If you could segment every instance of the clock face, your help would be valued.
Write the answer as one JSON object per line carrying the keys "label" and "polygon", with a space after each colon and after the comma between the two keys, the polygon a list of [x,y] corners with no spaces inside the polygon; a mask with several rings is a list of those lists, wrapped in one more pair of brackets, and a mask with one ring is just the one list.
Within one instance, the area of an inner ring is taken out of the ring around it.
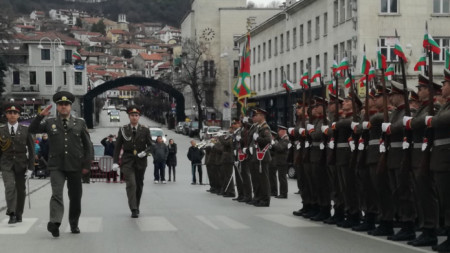
{"label": "clock face", "polygon": [[211,41],[215,37],[215,33],[213,29],[208,27],[209,28],[205,28],[202,32],[202,33],[200,37],[205,40],[207,41]]}

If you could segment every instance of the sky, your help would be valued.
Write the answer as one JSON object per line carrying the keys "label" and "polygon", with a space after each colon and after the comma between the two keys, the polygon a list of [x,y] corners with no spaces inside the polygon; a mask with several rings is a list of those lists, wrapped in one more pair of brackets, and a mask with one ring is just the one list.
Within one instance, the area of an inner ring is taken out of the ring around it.
{"label": "sky", "polygon": [[[254,2],[259,8],[262,4],[262,6],[265,6],[274,0],[247,0],[247,2],[251,1]],[[283,2],[285,1],[279,0],[276,1]]]}

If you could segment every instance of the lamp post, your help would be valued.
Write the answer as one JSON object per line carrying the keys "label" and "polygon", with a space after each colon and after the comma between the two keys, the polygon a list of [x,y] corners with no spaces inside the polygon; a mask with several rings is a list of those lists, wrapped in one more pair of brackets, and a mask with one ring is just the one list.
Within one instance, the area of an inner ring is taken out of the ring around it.
{"label": "lamp post", "polygon": [[35,98],[32,98],[32,103],[33,105],[32,110],[32,114],[36,113],[35,112]]}
{"label": "lamp post", "polygon": [[[231,64],[229,60],[227,65],[228,73],[228,108],[227,112],[228,116],[229,126],[231,126],[231,115],[232,99],[231,82]],[[230,55],[226,52],[220,55],[221,58],[228,58],[229,56]]]}
{"label": "lamp post", "polygon": [[196,109],[196,105],[192,105],[193,111],[192,115],[193,113],[192,120],[190,121],[195,121]]}
{"label": "lamp post", "polygon": [[24,106],[23,107],[23,111],[26,112],[26,106],[27,98],[23,98],[23,102]]}

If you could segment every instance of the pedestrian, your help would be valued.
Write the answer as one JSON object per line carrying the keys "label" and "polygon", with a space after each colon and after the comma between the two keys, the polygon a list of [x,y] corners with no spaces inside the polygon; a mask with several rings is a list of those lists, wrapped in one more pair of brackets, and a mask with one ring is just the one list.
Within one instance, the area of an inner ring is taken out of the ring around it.
{"label": "pedestrian", "polygon": [[6,113],[7,123],[0,128],[0,146],[1,150],[0,155],[1,168],[2,176],[5,188],[5,196],[7,207],[6,213],[9,217],[8,224],[14,224],[18,222],[22,222],[22,216],[24,208],[26,194],[25,190],[26,188],[25,183],[31,176],[34,169],[34,144],[30,133],[28,127],[19,124],[18,120],[20,113],[20,106],[8,105],[5,110]]}
{"label": "pedestrian", "polygon": [[82,186],[81,182],[82,174],[89,173],[94,154],[93,151],[93,146],[84,120],[71,116],[72,104],[75,98],[70,92],[62,91],[57,93],[53,96],[53,100],[56,104],[57,116],[43,119],[50,114],[51,105],[47,106],[31,123],[29,129],[30,133],[45,133],[49,134],[49,153],[48,168],[51,172],[50,179],[52,190],[52,196],[50,200],[50,220],[47,225],[47,230],[55,237],[59,237],[59,229],[64,213],[63,189],[66,179],[70,202],[69,209],[69,222],[72,233],[76,234],[80,233],[78,223],[81,212],[81,208]]}
{"label": "pedestrian", "polygon": [[[101,142],[101,143],[104,147],[104,156],[108,156],[113,157],[114,153],[115,144],[114,140],[115,136],[111,134],[109,136],[102,139]],[[112,176],[114,184],[115,183],[117,183],[117,171],[113,171],[115,170],[111,171],[108,171],[107,174],[107,183],[110,183],[110,179]]]}
{"label": "pedestrian", "polygon": [[191,146],[188,151],[187,158],[191,161],[192,175],[192,180],[191,184],[194,185],[196,184],[196,177],[195,173],[197,168],[199,180],[199,184],[202,185],[202,161],[204,154],[204,152],[197,147],[196,142],[195,140],[191,140]]}
{"label": "pedestrian", "polygon": [[169,176],[168,180],[170,183],[172,178],[171,177],[173,171],[173,182],[176,182],[176,170],[177,160],[176,156],[177,152],[177,144],[173,142],[175,141],[172,139],[169,140],[168,148],[169,152],[166,163],[168,168],[168,172]]}
{"label": "pedestrian", "polygon": [[132,218],[138,218],[140,213],[139,207],[142,194],[144,176],[147,165],[147,155],[150,151],[152,146],[152,141],[150,131],[148,128],[140,124],[139,123],[141,112],[136,106],[132,105],[127,110],[130,122],[119,129],[118,135],[115,146],[113,160],[114,158],[113,170],[117,171],[119,168],[119,157],[122,147],[123,149],[122,159],[120,167],[125,179],[128,202]]}
{"label": "pedestrian", "polygon": [[163,142],[162,136],[157,136],[156,143],[153,148],[152,150],[152,154],[154,161],[153,160],[154,166],[154,183],[157,184],[160,182],[164,184],[166,184],[165,175],[165,168],[167,159],[169,152],[167,145]]}
{"label": "pedestrian", "polygon": [[38,176],[43,176],[45,180],[45,178],[50,175],[48,170],[47,169],[48,158],[49,150],[48,134],[44,133],[42,135],[41,141],[39,142],[40,148],[38,158],[39,156],[39,160],[38,163],[39,163],[38,168],[42,173],[39,175],[35,175]]}

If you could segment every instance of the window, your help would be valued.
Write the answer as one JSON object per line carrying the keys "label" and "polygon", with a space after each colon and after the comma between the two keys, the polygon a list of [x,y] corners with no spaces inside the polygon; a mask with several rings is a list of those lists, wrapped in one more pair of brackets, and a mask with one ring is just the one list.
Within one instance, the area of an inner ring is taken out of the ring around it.
{"label": "window", "polygon": [[272,72],[273,71],[269,70],[269,73],[268,86],[269,91],[272,87]]}
{"label": "window", "polygon": [[216,77],[215,76],[215,66],[214,61],[211,60],[209,63],[210,71],[209,76],[212,78]]}
{"label": "window", "polygon": [[397,0],[381,0],[381,13],[385,14],[388,13],[397,13],[398,11]]}
{"label": "window", "polygon": [[275,41],[274,44],[275,42],[274,47],[274,56],[277,56],[278,52],[278,37],[275,37]]}
{"label": "window", "polygon": [[339,16],[338,1],[339,0],[335,0],[333,4],[334,16],[334,26],[338,25]]}
{"label": "window", "polygon": [[65,59],[64,63],[72,64],[72,50],[65,50]]}
{"label": "window", "polygon": [[[286,74],[283,67],[280,67],[280,82],[279,84],[283,83],[284,79],[285,77],[286,79],[285,74]],[[277,80],[276,80],[277,82],[279,81]]]}
{"label": "window", "polygon": [[41,60],[50,60],[50,49],[41,49]]}
{"label": "window", "polygon": [[278,79],[278,68],[275,68],[274,79],[275,87],[276,85],[276,83]]}
{"label": "window", "polygon": [[206,77],[209,71],[209,65],[208,61],[204,61],[203,70],[203,76]]}
{"label": "window", "polygon": [[286,33],[286,51],[289,51],[290,49],[290,33],[288,30]]}
{"label": "window", "polygon": [[342,59],[346,56],[345,51],[345,42],[341,42],[340,45],[340,59]]}
{"label": "window", "polygon": [[20,72],[18,71],[13,71],[13,84],[20,84]]}
{"label": "window", "polygon": [[312,29],[311,24],[312,26],[311,21],[310,19],[307,23],[307,43],[310,43],[311,41],[312,31],[311,31]]}
{"label": "window", "polygon": [[240,61],[236,60],[234,61],[233,62],[233,69],[234,77],[238,77],[239,73],[239,69],[240,65],[239,67],[239,62]]}
{"label": "window", "polygon": [[266,72],[263,72],[263,90],[266,90],[267,86],[266,88]]}
{"label": "window", "polygon": [[266,44],[264,41],[263,46],[263,61],[267,60],[266,59]]}
{"label": "window", "polygon": [[307,65],[306,67],[309,75],[313,74],[312,73],[312,59],[309,57],[307,60]]}
{"label": "window", "polygon": [[300,45],[301,47],[304,43],[304,29],[303,25],[300,25]]}
{"label": "window", "polygon": [[324,13],[323,29],[324,35],[327,35],[328,19],[328,17],[327,13]]}
{"label": "window", "polygon": [[438,45],[439,45],[441,49],[441,53],[439,55],[434,53],[433,54],[433,60],[435,61],[439,61],[444,62],[445,60],[445,49],[449,47],[450,43],[450,38],[434,38],[434,39]]}
{"label": "window", "polygon": [[295,63],[297,62],[293,63],[293,77],[292,82],[296,83],[297,81],[297,63]]}
{"label": "window", "polygon": [[270,39],[268,42],[268,57],[270,60],[272,53],[272,42]]}
{"label": "window", "polygon": [[316,64],[316,69],[320,67],[320,55],[316,55],[316,60],[315,58]]}
{"label": "window", "polygon": [[286,73],[287,71],[286,75],[287,73],[287,79],[291,81],[291,79],[290,66],[288,63],[286,67],[287,68]]}
{"label": "window", "polygon": [[297,28],[293,28],[293,48],[296,48],[297,46]]}
{"label": "window", "polygon": [[253,62],[255,65],[256,61],[256,48],[253,48]]}
{"label": "window", "polygon": [[258,74],[258,91],[261,91],[261,74]]}
{"label": "window", "polygon": [[324,76],[327,76],[328,68],[328,58],[327,53],[324,53],[323,60],[323,68],[322,72]]}
{"label": "window", "polygon": [[67,85],[67,72],[64,71],[63,74],[63,84],[66,85]]}
{"label": "window", "polygon": [[257,56],[258,60],[258,64],[261,60],[261,47],[262,46],[258,45],[258,58]]}
{"label": "window", "polygon": [[335,61],[339,63],[340,59],[339,58],[338,46],[336,43],[333,48],[333,57]]}
{"label": "window", "polygon": [[352,62],[352,40],[347,40],[347,55],[349,62]]}
{"label": "window", "polygon": [[238,40],[240,37],[240,35],[234,35],[233,37],[233,41],[234,47],[235,49],[239,49],[239,44]]}
{"label": "window", "polygon": [[316,40],[319,39],[320,35],[320,18],[318,15],[316,18],[316,31],[315,38]]}
{"label": "window", "polygon": [[436,14],[449,14],[450,12],[450,0],[433,0],[433,13]]}
{"label": "window", "polygon": [[52,72],[50,71],[46,71],[45,74],[45,81],[46,85],[52,85]]}
{"label": "window", "polygon": [[253,75],[253,80],[252,78],[251,87],[252,85],[251,90],[257,91],[256,90],[256,75]]}
{"label": "window", "polygon": [[300,62],[300,75],[302,76],[304,73],[304,63],[302,59]]}
{"label": "window", "polygon": [[30,85],[35,85],[36,83],[36,71],[30,71],[29,74],[29,81]]}
{"label": "window", "polygon": [[347,0],[347,19],[353,18],[352,17],[352,1],[354,0]]}
{"label": "window", "polygon": [[390,38],[381,38],[380,41],[380,45],[381,53],[386,56],[387,63],[388,62],[394,62],[399,61],[394,53],[394,49],[396,40],[395,36]]}
{"label": "window", "polygon": [[75,72],[75,85],[82,85],[82,72]]}
{"label": "window", "polygon": [[284,52],[284,36],[282,33],[280,36],[280,54]]}
{"label": "window", "polygon": [[340,0],[340,12],[339,10],[340,14],[340,21],[339,19],[340,23],[346,22],[345,21],[345,0]]}

